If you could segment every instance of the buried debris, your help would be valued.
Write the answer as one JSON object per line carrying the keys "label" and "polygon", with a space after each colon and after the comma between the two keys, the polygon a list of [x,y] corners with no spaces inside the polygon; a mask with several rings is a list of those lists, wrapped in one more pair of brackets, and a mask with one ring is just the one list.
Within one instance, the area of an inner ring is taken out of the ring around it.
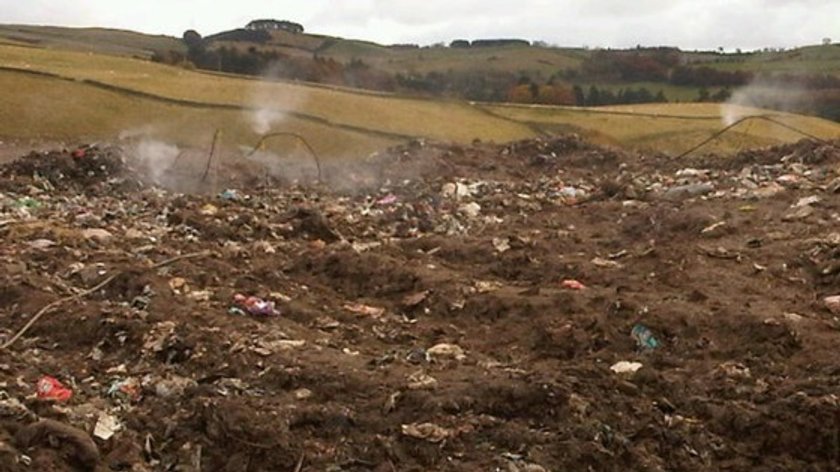
{"label": "buried debris", "polygon": [[415,423],[411,424],[406,424],[401,427],[402,434],[409,437],[428,441],[434,443],[439,443],[449,438],[454,437],[457,433],[455,430],[444,428],[433,423]]}
{"label": "buried debris", "polygon": [[98,448],[91,437],[85,432],[79,429],[57,421],[48,419],[36,422],[21,428],[15,436],[15,442],[18,447],[25,450],[29,448],[41,445],[60,449],[63,453],[68,455],[70,462],[78,465],[82,470],[93,471],[99,462],[100,456]]}
{"label": "buried debris", "polygon": [[459,345],[445,343],[441,343],[431,347],[425,353],[433,359],[451,359],[459,361],[465,359],[466,355],[463,349]]}
{"label": "buried debris", "polygon": [[255,296],[248,296],[241,294],[234,294],[234,306],[231,307],[229,311],[233,314],[249,314],[255,316],[277,316],[281,314],[275,305],[275,302],[265,300]]}
{"label": "buried debris", "polygon": [[836,315],[840,315],[840,296],[828,296],[823,299],[825,305],[832,313]]}
{"label": "buried debris", "polygon": [[[302,173],[279,176],[297,164],[292,156],[267,172],[259,162],[216,162],[231,168],[196,191],[174,192],[153,186],[123,187],[113,174],[87,183],[51,173],[57,187],[32,173],[0,172],[0,344],[28,328],[0,358],[0,469],[12,463],[11,470],[495,470],[649,470],[670,466],[691,472],[725,469],[831,470],[837,459],[823,420],[834,412],[832,356],[840,301],[834,300],[840,243],[828,185],[837,178],[840,158],[808,143],[752,151],[724,159],[696,154],[676,163],[659,155],[623,153],[567,136],[509,143],[402,147],[358,160],[324,161],[324,182],[310,184],[314,166],[304,161]],[[34,385],[47,372],[73,395],[66,400],[37,400]],[[670,189],[705,182],[715,189],[704,195],[667,202],[660,197]],[[782,221],[784,215],[807,206],[813,212],[807,218]],[[24,197],[39,201],[38,208],[17,205]],[[766,187],[777,193],[759,199],[755,192]],[[42,417],[64,426],[37,425]]]}

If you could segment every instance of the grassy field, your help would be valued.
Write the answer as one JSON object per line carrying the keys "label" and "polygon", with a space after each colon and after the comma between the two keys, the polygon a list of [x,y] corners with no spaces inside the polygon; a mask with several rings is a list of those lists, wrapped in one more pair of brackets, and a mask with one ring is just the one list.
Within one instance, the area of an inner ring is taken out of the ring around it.
{"label": "grassy field", "polygon": [[[0,45],[0,66],[33,72],[54,74],[53,78],[8,70],[0,72],[0,139],[58,140],[72,142],[113,139],[121,134],[142,134],[184,146],[206,148],[215,129],[224,129],[224,145],[231,148],[253,145],[259,134],[254,119],[259,115],[276,115],[274,124],[262,130],[291,131],[305,136],[323,156],[341,158],[364,156],[373,151],[415,137],[466,143],[476,138],[500,142],[536,136],[540,132],[576,131],[604,143],[678,153],[723,127],[717,104],[665,104],[588,109],[584,108],[498,105],[426,100],[287,82],[263,82],[247,78],[203,73],[119,56],[6,45]],[[724,151],[797,139],[797,135],[767,123],[746,123],[717,143],[717,149]],[[809,117],[779,115],[785,122],[825,138],[840,138],[840,124]],[[272,144],[279,150],[289,147],[283,142]]]}
{"label": "grassy field", "polygon": [[[0,134],[4,139],[29,142],[63,142],[68,144],[114,140],[120,137],[144,137],[176,144],[182,147],[208,149],[215,129],[223,130],[222,145],[230,151],[255,145],[260,136],[252,129],[247,112],[232,110],[206,109],[166,103],[105,90],[81,83],[0,70],[0,90],[15,90],[15,93],[0,93]],[[365,155],[376,150],[396,144],[400,141],[346,130],[294,117],[284,117],[277,127],[308,137],[321,156],[337,158]],[[278,139],[270,143],[270,148],[277,151],[288,151],[294,148],[294,143]]]}
{"label": "grassy field", "polygon": [[471,48],[467,50],[438,47],[415,49],[389,49],[366,44],[357,44],[353,42],[341,41],[319,53],[326,57],[332,57],[339,61],[346,62],[353,58],[360,58],[378,69],[393,73],[411,73],[424,74],[434,71],[442,72],[451,71],[478,70],[523,73],[537,77],[547,78],[564,69],[577,68],[583,59],[583,51],[536,47],[514,46]]}
{"label": "grassy field", "polygon": [[[825,139],[840,137],[840,124],[813,117],[773,112],[743,107],[731,107],[723,110],[720,104],[689,103],[684,104],[655,104],[633,105],[593,108],[524,106],[512,105],[482,105],[485,109],[496,115],[515,120],[549,131],[571,131],[581,133],[597,142],[630,147],[643,150],[663,152],[673,155],[679,154],[726,126],[721,116],[730,110],[735,117],[770,114],[773,119]],[[709,146],[704,151],[728,152],[754,146],[763,146],[801,139],[803,135],[764,120],[748,120],[737,126]]]}
{"label": "grassy field", "polygon": [[409,136],[425,136],[437,139],[471,140],[475,138],[507,140],[528,136],[530,132],[527,127],[503,120],[492,119],[462,103],[428,101],[359,93],[285,82],[259,82],[248,79],[207,74],[133,59],[68,51],[38,50],[0,45],[0,66],[4,66],[49,72],[69,78],[93,80],[172,99],[299,112],[337,124]]}
{"label": "grassy field", "polygon": [[746,70],[756,72],[818,73],[825,74],[840,75],[840,43],[830,45],[809,46],[781,52],[762,52],[738,56],[724,56],[714,61],[703,64],[716,68],[727,70]]}

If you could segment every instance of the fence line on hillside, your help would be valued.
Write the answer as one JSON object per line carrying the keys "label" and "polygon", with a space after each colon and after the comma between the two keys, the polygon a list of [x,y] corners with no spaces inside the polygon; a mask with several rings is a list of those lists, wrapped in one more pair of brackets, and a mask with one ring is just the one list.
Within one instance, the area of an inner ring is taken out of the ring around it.
{"label": "fence line on hillside", "polygon": [[788,124],[775,119],[771,116],[767,115],[754,115],[742,118],[738,120],[718,131],[708,138],[675,157],[674,159],[681,159],[722,136],[740,124],[752,120],[764,120],[782,127],[825,145],[840,149],[836,144],[818,137],[813,134]]}

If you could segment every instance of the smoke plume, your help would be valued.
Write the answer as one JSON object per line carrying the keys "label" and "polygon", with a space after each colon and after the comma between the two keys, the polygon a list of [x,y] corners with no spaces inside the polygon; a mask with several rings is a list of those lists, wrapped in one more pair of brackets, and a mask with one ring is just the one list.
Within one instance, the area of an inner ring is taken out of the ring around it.
{"label": "smoke plume", "polygon": [[144,137],[135,142],[128,147],[129,154],[133,159],[134,163],[151,178],[154,183],[159,184],[165,184],[162,180],[166,173],[175,163],[180,153],[179,148],[174,145]]}
{"label": "smoke plume", "polygon": [[255,133],[261,135],[280,130],[284,121],[289,117],[283,110],[293,110],[299,108],[306,97],[302,88],[278,83],[281,76],[282,65],[278,63],[273,65],[261,75],[260,80],[256,81],[250,95],[250,104],[253,111],[249,112],[249,120]]}
{"label": "smoke plume", "polygon": [[764,113],[760,109],[788,112],[800,112],[811,105],[812,98],[808,91],[801,86],[771,77],[758,77],[749,84],[736,90],[725,104],[721,108],[721,116],[724,125],[728,126],[746,117],[759,115]]}

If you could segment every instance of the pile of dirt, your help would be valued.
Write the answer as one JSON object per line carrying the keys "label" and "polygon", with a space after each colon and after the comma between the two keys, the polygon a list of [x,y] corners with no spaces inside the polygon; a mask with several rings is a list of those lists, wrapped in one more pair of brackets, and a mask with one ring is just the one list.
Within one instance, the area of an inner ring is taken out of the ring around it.
{"label": "pile of dirt", "polygon": [[85,191],[124,174],[126,170],[125,163],[119,148],[102,148],[95,146],[82,146],[71,151],[33,152],[26,156],[0,166],[0,175],[4,180],[4,186],[14,185],[17,181],[23,180],[27,182],[34,181],[43,185],[45,183],[58,190],[68,190]]}
{"label": "pile of dirt", "polygon": [[270,176],[233,174],[216,193],[183,195],[147,185],[107,192],[115,178],[133,179],[130,168],[106,165],[75,171],[85,161],[62,152],[11,162],[0,175],[0,343],[12,343],[0,353],[0,471],[56,470],[395,471],[460,470],[832,470],[840,459],[832,421],[838,409],[835,351],[840,338],[840,231],[840,156],[825,144],[805,141],[792,146],[684,161],[601,148],[571,136],[497,145],[485,142],[464,146],[419,141],[375,156],[350,168],[324,163],[326,185],[296,186]]}

